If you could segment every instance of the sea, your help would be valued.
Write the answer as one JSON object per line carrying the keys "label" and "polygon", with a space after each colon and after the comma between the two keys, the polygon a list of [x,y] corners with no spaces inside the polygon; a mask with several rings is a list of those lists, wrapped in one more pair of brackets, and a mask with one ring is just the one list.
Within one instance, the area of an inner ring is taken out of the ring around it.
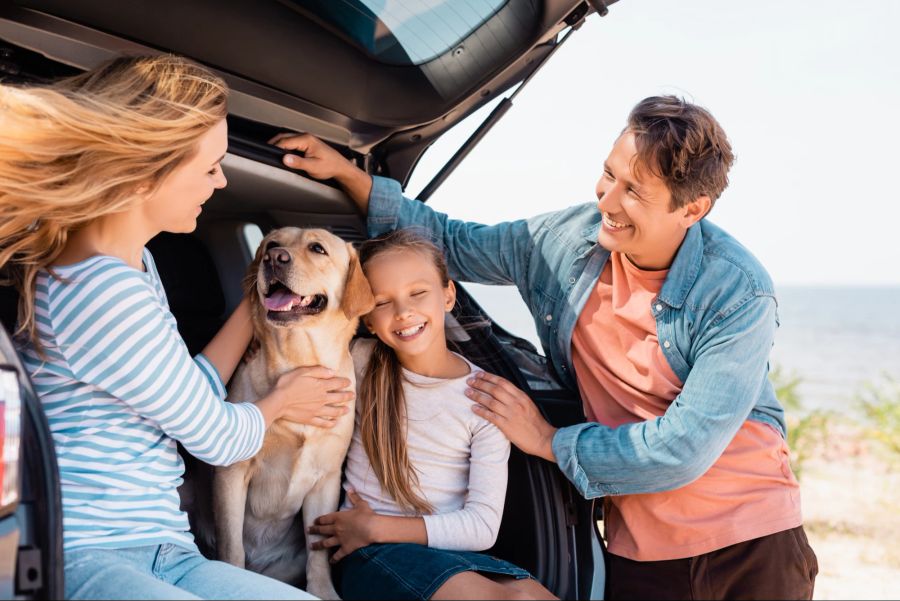
{"label": "sea", "polygon": [[[776,286],[780,324],[770,356],[770,368],[779,368],[784,376],[800,378],[796,391],[804,409],[822,409],[854,413],[860,397],[869,386],[900,392],[900,287],[860,287]],[[515,288],[464,284],[466,289],[499,325],[539,346],[532,318]]]}

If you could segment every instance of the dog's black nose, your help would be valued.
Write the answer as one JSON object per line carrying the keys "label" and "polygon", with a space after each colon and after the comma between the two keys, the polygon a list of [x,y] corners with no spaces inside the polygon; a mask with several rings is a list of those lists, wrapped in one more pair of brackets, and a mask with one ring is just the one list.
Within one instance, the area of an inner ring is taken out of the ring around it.
{"label": "dog's black nose", "polygon": [[282,264],[287,264],[291,262],[291,255],[286,249],[277,247],[266,250],[263,261],[267,263]]}

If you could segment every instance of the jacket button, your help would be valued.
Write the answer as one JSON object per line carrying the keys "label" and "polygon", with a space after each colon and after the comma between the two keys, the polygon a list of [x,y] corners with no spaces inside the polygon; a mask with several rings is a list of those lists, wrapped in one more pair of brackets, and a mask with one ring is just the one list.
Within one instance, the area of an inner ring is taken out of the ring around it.
{"label": "jacket button", "polygon": [[663,307],[661,304],[656,304],[655,309],[658,311],[662,311]]}
{"label": "jacket button", "polygon": [[663,344],[664,348],[669,349],[671,345],[670,341],[666,340]]}
{"label": "jacket button", "polygon": [[548,322],[552,321],[552,316],[551,314],[547,314],[545,317],[545,320]]}
{"label": "jacket button", "polygon": [[569,280],[570,285],[571,284],[575,284],[576,280],[576,278],[575,277],[571,277]]}

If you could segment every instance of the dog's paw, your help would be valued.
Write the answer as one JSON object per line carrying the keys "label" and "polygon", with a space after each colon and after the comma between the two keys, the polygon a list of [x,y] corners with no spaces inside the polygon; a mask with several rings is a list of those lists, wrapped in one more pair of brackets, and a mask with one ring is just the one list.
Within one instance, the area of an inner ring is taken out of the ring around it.
{"label": "dog's paw", "polygon": [[327,600],[340,600],[340,597],[339,597],[330,581],[320,582],[310,581],[307,586],[307,592],[312,595],[320,599]]}

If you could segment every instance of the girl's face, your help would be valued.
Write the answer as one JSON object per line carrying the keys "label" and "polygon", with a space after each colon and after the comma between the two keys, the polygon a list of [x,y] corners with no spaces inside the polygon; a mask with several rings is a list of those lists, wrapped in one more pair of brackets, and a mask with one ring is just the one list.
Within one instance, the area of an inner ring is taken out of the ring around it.
{"label": "girl's face", "polygon": [[426,254],[412,250],[393,250],[376,256],[365,264],[364,269],[375,297],[375,309],[364,317],[364,324],[386,344],[394,349],[402,364],[405,358],[446,349],[444,325],[444,315],[453,308],[455,301],[455,289],[452,281],[444,288],[437,268]]}
{"label": "girl's face", "polygon": [[175,233],[188,233],[195,230],[202,206],[217,189],[224,188],[227,182],[220,165],[227,148],[227,122],[223,120],[214,126],[199,139],[197,151],[189,158],[172,170],[159,187],[142,206],[146,217],[153,225],[153,230]]}

